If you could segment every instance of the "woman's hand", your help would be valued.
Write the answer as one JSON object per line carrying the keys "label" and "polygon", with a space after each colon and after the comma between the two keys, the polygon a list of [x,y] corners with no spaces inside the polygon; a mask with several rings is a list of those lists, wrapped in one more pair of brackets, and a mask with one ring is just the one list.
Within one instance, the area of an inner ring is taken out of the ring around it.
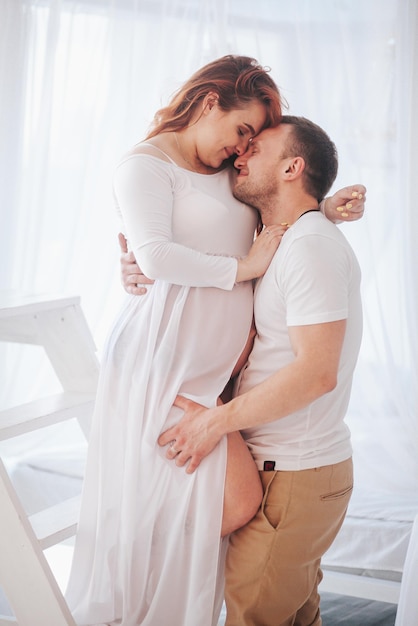
{"label": "woman's hand", "polygon": [[331,221],[335,223],[342,221],[355,221],[363,217],[365,207],[366,195],[366,190],[365,186],[359,184],[346,187],[339,190],[332,196],[325,198],[322,204],[323,211],[326,217]]}
{"label": "woman's hand", "polygon": [[146,277],[141,271],[136,262],[133,252],[129,252],[126,237],[121,233],[119,233],[118,238],[121,251],[120,259],[121,267],[121,283],[126,292],[132,295],[143,295],[148,291],[144,285],[152,285],[154,281]]}
{"label": "woman's hand", "polygon": [[264,228],[262,232],[258,235],[251,248],[248,254],[245,258],[238,261],[238,266],[236,282],[247,281],[262,276],[267,269],[281,241],[283,235],[286,231],[289,225],[272,225]]}

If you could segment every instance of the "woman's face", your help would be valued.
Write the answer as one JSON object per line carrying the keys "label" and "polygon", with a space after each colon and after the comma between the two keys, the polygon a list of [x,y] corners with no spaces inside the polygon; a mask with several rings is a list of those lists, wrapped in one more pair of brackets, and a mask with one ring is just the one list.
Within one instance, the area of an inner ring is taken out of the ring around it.
{"label": "woman's face", "polygon": [[216,102],[207,108],[198,123],[198,132],[196,138],[196,145],[197,155],[202,163],[213,168],[219,168],[224,160],[234,154],[241,155],[246,151],[250,139],[260,132],[265,121],[266,115],[265,106],[258,101],[254,101],[241,108],[226,112],[221,110]]}

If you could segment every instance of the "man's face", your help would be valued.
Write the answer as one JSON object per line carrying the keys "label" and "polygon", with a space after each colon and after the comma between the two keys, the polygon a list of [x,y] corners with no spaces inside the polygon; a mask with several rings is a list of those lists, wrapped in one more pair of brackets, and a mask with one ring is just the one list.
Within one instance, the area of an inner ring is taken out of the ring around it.
{"label": "man's face", "polygon": [[254,206],[262,212],[264,207],[268,207],[273,199],[278,196],[280,183],[279,168],[291,128],[290,124],[284,124],[276,128],[264,130],[254,138],[245,154],[237,158],[234,164],[239,171],[233,191],[234,196],[241,201]]}

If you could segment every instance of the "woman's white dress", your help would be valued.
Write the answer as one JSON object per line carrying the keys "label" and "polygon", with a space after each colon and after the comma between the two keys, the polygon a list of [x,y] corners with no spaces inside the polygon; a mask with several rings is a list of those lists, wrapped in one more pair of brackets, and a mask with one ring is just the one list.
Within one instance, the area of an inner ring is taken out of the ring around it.
{"label": "woman's white dress", "polygon": [[208,176],[181,169],[162,155],[131,155],[118,166],[115,177],[115,193],[130,244],[145,274],[157,279],[144,297],[128,296],[110,334],[104,353],[90,440],[80,520],[67,596],[67,600],[78,625],[210,626],[216,624],[223,597],[223,563],[225,544],[220,538],[226,458],[225,438],[192,475],[165,458],[166,449],[157,445],[158,436],[181,417],[181,411],[171,405],[178,393],[208,406],[215,404],[247,339],[252,317],[253,296],[251,283],[234,285],[237,257],[246,255],[252,242],[256,221],[255,212],[232,197],[233,171],[227,170]]}

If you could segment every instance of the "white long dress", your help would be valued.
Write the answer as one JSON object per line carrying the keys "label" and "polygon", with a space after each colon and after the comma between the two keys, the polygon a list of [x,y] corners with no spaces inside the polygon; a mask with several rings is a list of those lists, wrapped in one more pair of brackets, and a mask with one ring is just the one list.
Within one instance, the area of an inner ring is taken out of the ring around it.
{"label": "white long dress", "polygon": [[184,170],[162,158],[141,153],[128,158],[119,165],[115,178],[115,193],[132,249],[145,273],[157,279],[145,297],[128,296],[109,337],[103,358],[88,455],[81,514],[67,596],[68,602],[78,625],[210,626],[217,623],[223,596],[223,564],[225,544],[220,538],[226,458],[225,438],[192,475],[165,458],[166,449],[159,448],[156,438],[182,415],[179,409],[171,407],[177,393],[209,406],[215,404],[247,339],[252,317],[253,296],[251,283],[235,285],[236,257],[246,255],[252,242],[256,219],[254,212],[231,196],[232,172],[227,170],[208,176]]}

